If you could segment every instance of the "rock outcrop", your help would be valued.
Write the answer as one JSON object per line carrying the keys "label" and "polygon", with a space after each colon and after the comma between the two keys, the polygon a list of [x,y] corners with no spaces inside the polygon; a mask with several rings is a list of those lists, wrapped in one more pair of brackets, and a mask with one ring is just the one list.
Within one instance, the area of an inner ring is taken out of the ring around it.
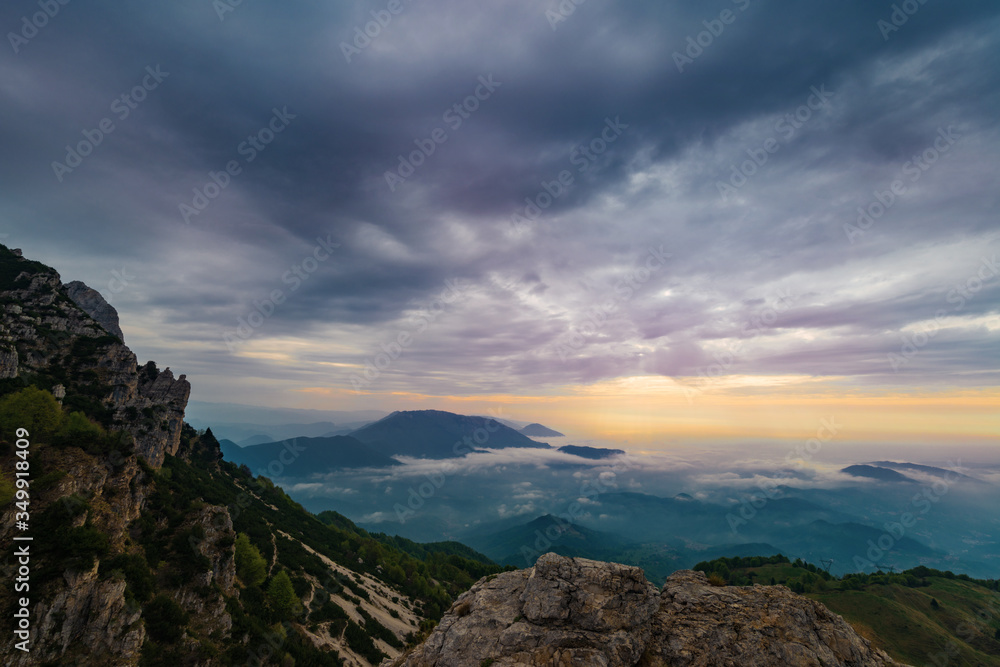
{"label": "rock outcrop", "polygon": [[820,603],[793,593],[784,586],[718,587],[710,585],[702,572],[680,571],[669,577],[663,588],[660,609],[654,620],[653,638],[646,651],[653,664],[690,667],[710,667],[718,665],[765,667],[784,665],[866,667],[898,666],[885,652],[874,648],[840,617]]}
{"label": "rock outcrop", "polygon": [[[140,367],[134,354],[124,345],[116,311],[99,294],[82,283],[63,284],[57,271],[0,245],[0,379],[14,380],[21,377],[60,398],[67,412],[83,411],[109,430],[129,433],[134,449],[99,452],[75,446],[54,447],[33,439],[31,510],[35,520],[60,507],[70,516],[63,528],[88,527],[107,540],[107,557],[141,553],[131,533],[145,508],[154,482],[138,456],[155,469],[161,467],[166,454],[177,454],[181,444],[184,412],[191,388],[183,375],[175,379],[169,368],[160,372],[152,362]],[[85,567],[67,567],[54,574],[45,569],[53,555],[32,558],[35,577],[31,583],[32,652],[24,653],[8,642],[0,650],[0,663],[17,667],[42,664],[79,665],[136,665],[146,636],[141,605],[129,598],[122,573],[102,572],[100,559]],[[227,507],[205,505],[184,524],[204,537],[192,547],[205,562],[205,572],[168,591],[191,616],[193,626],[224,637],[232,625],[223,597],[237,595],[232,547],[235,534]],[[9,504],[0,509],[0,540],[6,553],[11,554],[17,506]],[[12,573],[10,560],[0,565],[5,576]],[[203,595],[210,588],[219,594]]]}
{"label": "rock outcrop", "polygon": [[160,467],[166,454],[177,454],[184,412],[190,393],[190,386],[183,374],[175,379],[169,369],[159,372],[153,363],[140,367],[135,356],[123,342],[117,312],[94,290],[79,282],[63,285],[55,269],[22,257],[0,245],[0,378],[15,378],[26,373],[40,376],[51,385],[65,384],[68,401],[99,399],[108,410],[116,428],[130,433],[134,437],[136,450],[152,467]]}
{"label": "rock outcrop", "polygon": [[656,667],[898,667],[898,663],[863,639],[843,619],[816,602],[794,594],[784,586],[718,587],[710,585],[702,572],[680,571],[669,577],[661,593],[646,580],[640,568],[548,554],[541,556],[533,568],[484,578],[458,599],[428,639],[414,651],[392,663],[393,667],[476,667],[486,663],[496,667],[533,666],[623,667],[637,665]]}
{"label": "rock outcrop", "polygon": [[124,336],[120,328],[118,313],[104,298],[99,292],[89,287],[81,281],[73,281],[65,285],[67,293],[72,300],[108,332],[124,342]]}

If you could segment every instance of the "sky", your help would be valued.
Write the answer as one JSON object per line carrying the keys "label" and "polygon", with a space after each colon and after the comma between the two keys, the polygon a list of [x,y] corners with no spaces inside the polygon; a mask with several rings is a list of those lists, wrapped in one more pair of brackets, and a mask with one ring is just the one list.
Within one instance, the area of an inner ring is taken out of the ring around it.
{"label": "sky", "polygon": [[834,418],[846,440],[902,443],[995,443],[1000,431],[1000,176],[1000,5],[986,1],[767,3],[756,0],[662,3],[389,1],[322,3],[209,0],[116,4],[15,0],[0,10],[0,241],[99,290],[120,313],[126,341],[139,356],[188,375],[194,400],[334,410],[433,408],[537,421],[589,438],[647,443],[746,437],[808,438]]}

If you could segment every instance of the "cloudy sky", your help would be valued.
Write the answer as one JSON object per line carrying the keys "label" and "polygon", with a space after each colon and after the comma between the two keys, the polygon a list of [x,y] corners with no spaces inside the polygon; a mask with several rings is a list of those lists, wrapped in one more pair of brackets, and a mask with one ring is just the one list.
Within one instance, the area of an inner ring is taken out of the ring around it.
{"label": "cloudy sky", "polygon": [[507,1],[486,7],[456,0],[340,3],[186,0],[168,3],[67,3],[15,0],[0,9],[7,44],[0,50],[0,221],[4,243],[100,290],[121,313],[126,340],[139,356],[189,375],[196,400],[333,409],[432,407],[537,420],[594,437],[647,440],[738,435],[809,436],[833,415],[853,439],[948,441],[997,437],[1000,389],[1000,220],[1000,6],[988,1],[780,3],[757,0],[645,3]]}

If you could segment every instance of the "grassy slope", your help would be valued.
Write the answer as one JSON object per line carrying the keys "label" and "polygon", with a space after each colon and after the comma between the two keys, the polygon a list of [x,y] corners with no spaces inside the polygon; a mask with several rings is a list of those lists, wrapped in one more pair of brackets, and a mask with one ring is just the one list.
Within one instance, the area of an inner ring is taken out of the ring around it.
{"label": "grassy slope", "polygon": [[[849,622],[860,634],[885,650],[896,659],[911,665],[944,664],[944,657],[951,653],[947,665],[952,666],[967,665],[1000,666],[1000,642],[993,637],[1000,628],[1000,595],[973,582],[939,577],[927,577],[928,586],[913,588],[897,584],[870,584],[859,590],[832,590],[837,581],[828,582],[829,590],[805,593],[809,597],[822,603]],[[756,581],[766,585],[773,578],[779,583],[789,581],[802,575],[803,570],[788,564],[777,564],[739,570],[744,573],[756,572]],[[938,600],[938,609],[932,607],[932,600]]]}

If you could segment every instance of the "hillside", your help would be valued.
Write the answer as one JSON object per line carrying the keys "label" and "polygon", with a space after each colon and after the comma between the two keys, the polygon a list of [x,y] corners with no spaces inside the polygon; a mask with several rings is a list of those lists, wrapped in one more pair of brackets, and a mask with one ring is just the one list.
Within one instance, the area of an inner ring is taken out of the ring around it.
{"label": "hillside", "polygon": [[697,564],[694,569],[707,573],[715,582],[740,585],[761,584],[782,584],[819,602],[841,615],[862,635],[900,661],[914,665],[937,664],[1000,666],[1000,580],[974,580],[966,576],[920,567],[899,573],[855,574],[835,578],[813,565],[778,556],[774,557],[724,558]]}
{"label": "hillside", "polygon": [[911,482],[916,481],[897,471],[891,469],[873,465],[861,464],[844,467],[841,472],[857,477],[867,478],[891,482]]}
{"label": "hillside", "polygon": [[[314,473],[346,468],[373,467],[377,468],[398,465],[398,461],[375,451],[363,443],[349,436],[334,436],[330,437],[303,437],[242,447],[230,441],[220,441],[224,459],[239,464],[246,465],[257,474],[281,475],[287,477],[303,477]],[[269,464],[273,470],[268,470]]]}
{"label": "hillside", "polygon": [[495,420],[485,417],[465,416],[437,410],[397,411],[378,421],[351,432],[350,436],[368,445],[374,450],[388,456],[402,456],[439,459],[461,456],[478,449],[496,449],[512,447],[525,448],[550,448],[547,444],[537,442]]}
{"label": "hillside", "polygon": [[[0,608],[5,618],[24,617],[23,652],[10,640],[0,647],[3,665],[302,665],[378,664],[427,632],[457,595],[485,574],[500,572],[499,566],[430,548],[414,556],[371,536],[341,516],[326,524],[302,509],[266,477],[224,460],[212,430],[197,432],[183,421],[190,384],[149,362],[141,366],[129,349],[69,296],[56,271],[0,246],[0,547],[7,555],[26,544],[31,554],[27,575],[10,557],[2,565],[3,581],[26,577],[28,588],[0,587]],[[80,287],[87,303],[110,328],[113,309]],[[31,486],[20,489],[14,471],[25,475]]]}
{"label": "hillside", "polygon": [[621,538],[573,524],[552,515],[543,515],[527,523],[496,532],[466,538],[470,545],[499,563],[529,568],[541,554],[548,552],[592,559],[608,559],[620,554],[628,546]]}

